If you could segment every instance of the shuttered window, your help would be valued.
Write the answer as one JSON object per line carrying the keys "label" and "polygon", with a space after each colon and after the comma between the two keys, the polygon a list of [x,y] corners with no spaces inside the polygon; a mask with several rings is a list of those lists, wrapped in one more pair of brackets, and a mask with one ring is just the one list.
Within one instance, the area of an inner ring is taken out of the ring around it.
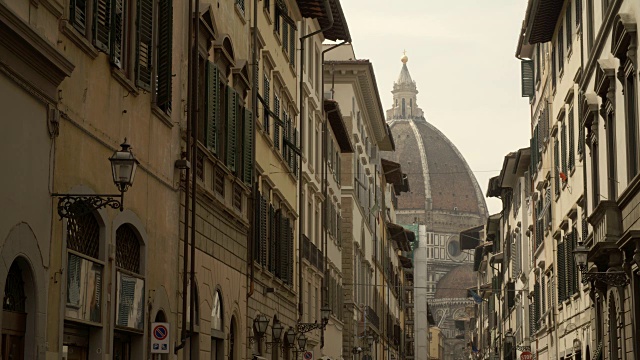
{"label": "shuttered window", "polygon": [[556,44],[552,45],[551,56],[550,61],[551,59],[551,63],[552,73],[551,75],[552,79],[552,89],[555,89],[556,85],[557,78],[556,69],[556,56],[555,45]]}
{"label": "shuttered window", "polygon": [[557,257],[558,279],[558,303],[563,302],[567,297],[567,292],[566,263],[566,250],[565,252],[566,245],[566,241],[562,241],[558,243]]}
{"label": "shuttered window", "polygon": [[136,85],[150,92],[151,91],[152,65],[152,58],[153,20],[153,0],[138,0],[137,7],[137,21],[136,58]]}
{"label": "shuttered window", "polygon": [[554,173],[553,171],[554,177],[554,181],[555,193],[557,196],[560,192],[559,173],[559,142],[557,138],[557,136],[554,141]]}
{"label": "shuttered window", "polygon": [[566,121],[563,120],[561,126],[561,155],[562,167],[562,171],[566,176],[567,174],[567,130]]}
{"label": "shuttered window", "polygon": [[245,1],[243,0],[235,0],[235,2],[237,6],[241,11],[244,15],[245,9]]}
{"label": "shuttered window", "polygon": [[569,126],[568,127],[568,143],[569,141],[568,148],[568,169],[573,171],[575,164],[575,127],[574,114],[573,107],[570,107],[568,117]]}
{"label": "shuttered window", "polygon": [[[278,120],[280,119],[275,119],[274,122],[274,145],[276,149],[280,149],[280,133],[281,121]],[[281,116],[280,111],[280,100],[278,96],[274,95],[274,114],[279,117]]]}
{"label": "shuttered window", "polygon": [[535,324],[534,327],[534,333],[538,330],[539,326],[539,321],[542,315],[542,311],[543,307],[542,302],[543,294],[541,297],[541,289],[540,285],[537,281],[534,286],[534,306],[533,319]]}
{"label": "shuttered window", "polygon": [[522,93],[522,97],[531,97],[535,95],[534,69],[534,65],[532,60],[521,60],[521,79]]}
{"label": "shuttered window", "polygon": [[268,208],[267,199],[258,192],[259,206],[257,210],[257,223],[259,224],[258,231],[258,237],[257,235],[256,240],[254,251],[254,255],[255,261],[262,265],[262,266],[266,265],[267,253],[268,227],[269,215]]}
{"label": "shuttered window", "polygon": [[269,106],[270,102],[270,81],[266,73],[266,68],[265,73],[263,81],[263,98],[264,102],[263,104],[264,108],[263,123],[264,130],[267,135],[270,133],[270,116],[269,112],[270,110]]}
{"label": "shuttered window", "polygon": [[252,184],[253,180],[254,154],[253,156],[254,131],[254,120],[253,115],[251,111],[245,108],[244,113],[242,130],[243,128],[243,180],[246,184],[250,186]]}
{"label": "shuttered window", "polygon": [[577,0],[575,4],[576,4],[576,13],[575,20],[576,28],[580,27],[581,26],[582,14],[582,0]]}
{"label": "shuttered window", "polygon": [[93,44],[100,50],[109,53],[110,38],[111,32],[112,0],[94,0],[93,25]]}
{"label": "shuttered window", "polygon": [[288,53],[289,51],[289,26],[288,22],[284,21],[282,23],[282,46],[285,52]]}
{"label": "shuttered window", "polygon": [[156,64],[155,68],[157,85],[155,87],[156,94],[155,99],[157,107],[167,114],[171,113],[172,83],[172,40],[173,18],[173,9],[172,0],[158,0],[158,28],[157,44],[155,48],[156,52]]}
{"label": "shuttered window", "polygon": [[566,254],[567,262],[567,276],[568,280],[567,282],[569,287],[568,296],[575,294],[578,290],[578,272],[576,267],[575,258],[573,252],[577,245],[577,228],[575,224],[570,235],[568,238],[569,240],[567,249]]}
{"label": "shuttered window", "polygon": [[[570,53],[572,48],[572,10],[571,1],[567,2],[567,6],[565,14],[565,19],[566,23],[565,23],[567,35],[567,40],[566,38],[567,46],[567,52]],[[581,1],[583,0],[577,0],[579,1],[577,2]]]}
{"label": "shuttered window", "polygon": [[217,154],[218,124],[220,117],[220,111],[219,80],[219,71],[216,65],[212,62],[207,62],[206,73],[206,79],[205,94],[206,98],[205,105],[205,145],[212,153]]}
{"label": "shuttered window", "polygon": [[81,34],[86,36],[87,24],[87,20],[89,1],[87,0],[70,0],[70,22],[76,30],[78,30]]}
{"label": "shuttered window", "polygon": [[226,145],[225,149],[226,153],[226,165],[234,174],[236,171],[237,131],[237,123],[239,114],[237,110],[238,96],[237,92],[231,87],[227,87],[227,108]]}
{"label": "shuttered window", "polygon": [[269,254],[268,269],[271,273],[275,274],[276,263],[277,255],[277,244],[279,241],[279,231],[277,225],[279,221],[278,214],[272,204],[269,209],[269,231],[268,244]]}
{"label": "shuttered window", "polygon": [[564,35],[563,26],[561,25],[558,32],[558,38],[557,42],[558,46],[557,50],[558,58],[558,69],[560,74],[562,74],[564,70]]}
{"label": "shuttered window", "polygon": [[112,24],[111,22],[110,58],[111,63],[118,68],[123,69],[126,63],[125,52],[126,40],[129,36],[125,32],[126,27],[125,22],[129,16],[128,12],[129,8],[128,4],[128,0],[113,0],[113,11],[111,17]]}
{"label": "shuttered window", "polygon": [[295,37],[295,29],[292,25],[288,28],[290,29],[289,40],[289,62],[292,67],[295,67],[295,42],[296,38]]}

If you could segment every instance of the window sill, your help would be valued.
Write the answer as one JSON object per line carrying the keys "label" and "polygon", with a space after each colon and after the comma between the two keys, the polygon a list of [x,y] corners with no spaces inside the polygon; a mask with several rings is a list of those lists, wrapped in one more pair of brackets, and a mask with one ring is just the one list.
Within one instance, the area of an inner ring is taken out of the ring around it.
{"label": "window sill", "polygon": [[60,31],[64,34],[75,44],[83,51],[92,59],[97,58],[98,54],[98,50],[83,36],[66,20],[61,20]]}
{"label": "window sill", "polygon": [[139,94],[138,90],[134,83],[119,69],[114,67],[111,67],[111,73],[114,79],[118,81],[129,93],[135,96],[138,96]]}
{"label": "window sill", "polygon": [[245,13],[245,11],[241,9],[239,5],[236,2],[234,6],[234,7],[236,15],[237,15],[244,25],[246,24]]}
{"label": "window sill", "polygon": [[570,170],[569,171],[569,175],[570,177],[574,175],[572,174],[574,174],[576,169],[575,166],[576,165],[572,166]]}
{"label": "window sill", "polygon": [[268,24],[270,25],[272,24],[272,20],[271,15],[269,9],[265,6],[264,8],[263,6],[263,11]]}
{"label": "window sill", "polygon": [[279,30],[274,29],[274,36],[279,47],[280,46],[282,45],[282,41],[279,34]]}
{"label": "window sill", "polygon": [[158,117],[167,127],[172,128],[174,126],[171,120],[171,117],[168,115],[162,110],[154,104],[151,105],[152,113]]}

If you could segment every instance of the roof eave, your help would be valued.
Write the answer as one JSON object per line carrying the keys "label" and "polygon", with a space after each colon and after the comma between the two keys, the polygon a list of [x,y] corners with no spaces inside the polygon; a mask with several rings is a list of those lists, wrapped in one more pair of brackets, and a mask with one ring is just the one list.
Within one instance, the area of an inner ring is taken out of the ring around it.
{"label": "roof eave", "polygon": [[348,130],[345,124],[337,101],[330,99],[324,99],[324,109],[327,116],[333,132],[342,153],[353,153],[354,151],[353,145],[350,138]]}
{"label": "roof eave", "polygon": [[525,19],[526,27],[526,35],[524,39],[525,43],[534,44],[547,42],[552,39],[560,13],[564,4],[564,1],[552,0],[531,0]]}

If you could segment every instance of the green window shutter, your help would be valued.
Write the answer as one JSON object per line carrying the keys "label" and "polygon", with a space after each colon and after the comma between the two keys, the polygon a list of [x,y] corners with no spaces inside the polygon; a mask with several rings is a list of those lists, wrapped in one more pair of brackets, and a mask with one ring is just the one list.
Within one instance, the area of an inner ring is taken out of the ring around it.
{"label": "green window shutter", "polygon": [[227,107],[226,150],[226,165],[232,172],[236,172],[236,135],[237,137],[236,128],[236,123],[238,119],[237,108],[238,94],[230,85],[227,89]]}
{"label": "green window shutter", "polygon": [[577,229],[574,227],[571,234],[567,238],[566,260],[567,278],[568,293],[567,296],[573,295],[577,290],[577,274],[575,266],[575,260],[573,252],[575,248],[576,244],[575,245]]}
{"label": "green window shutter", "polygon": [[271,213],[268,208],[267,200],[264,196],[260,196],[260,227],[259,250],[260,250],[259,257],[259,262],[264,266],[267,262],[267,241],[268,235],[267,231],[268,222],[270,219],[269,217]]}
{"label": "green window shutter", "polygon": [[[280,149],[280,127],[281,123],[280,119],[276,119],[275,121],[274,119],[274,145],[276,149]],[[280,113],[280,102],[278,97],[274,95],[274,114],[279,117],[281,116]]]}
{"label": "green window shutter", "polygon": [[551,73],[552,79],[552,88],[555,89],[556,85],[556,80],[557,82],[556,75],[556,66],[555,45],[552,45],[551,54],[551,59],[550,57],[552,68],[552,75]]}
{"label": "green window shutter", "polygon": [[144,90],[151,91],[152,65],[152,58],[153,20],[153,0],[138,0],[137,5],[137,32],[136,55],[136,85]]}
{"label": "green window shutter", "polygon": [[[289,140],[288,133],[288,115],[287,113],[283,111],[282,113],[282,117],[283,125],[282,134],[283,140],[287,140]],[[288,160],[287,151],[289,150],[289,146],[285,144],[285,142],[283,141],[283,144],[281,149],[281,153],[285,161],[290,165],[289,161]]]}
{"label": "green window shutter", "polygon": [[110,57],[111,63],[118,68],[122,68],[123,64],[123,56],[124,32],[124,19],[128,17],[127,10],[124,5],[124,0],[112,0],[111,28]]}
{"label": "green window shutter", "polygon": [[574,131],[575,133],[574,115],[573,106],[569,112],[568,118],[569,126],[569,145],[568,149],[569,155],[568,161],[568,166],[571,171],[575,165],[575,136]]}
{"label": "green window shutter", "polygon": [[533,319],[535,322],[535,324],[534,328],[537,332],[538,327],[538,323],[541,316],[542,315],[541,310],[542,307],[541,302],[540,285],[537,281],[534,286],[534,306],[535,304],[534,310]]}
{"label": "green window shutter", "polygon": [[529,307],[529,333],[531,336],[536,333],[536,328],[535,309],[535,304],[530,304]]}
{"label": "green window shutter", "polygon": [[169,114],[171,110],[172,86],[172,41],[173,15],[172,0],[159,0],[158,19],[158,37],[156,66],[157,86],[156,105],[166,113]]}
{"label": "green window shutter", "polygon": [[94,9],[93,16],[94,14],[93,29],[93,42],[96,47],[104,52],[109,53],[109,47],[110,43],[112,6],[111,0],[94,0]]}
{"label": "green window shutter", "polygon": [[559,143],[557,136],[554,141],[554,173],[553,171],[554,176],[555,194],[559,194],[560,193],[559,178]]}
{"label": "green window shutter", "polygon": [[295,28],[292,26],[290,26],[289,45],[289,62],[292,67],[295,67]]}
{"label": "green window shutter", "polygon": [[70,22],[76,30],[78,30],[82,35],[86,34],[87,17],[88,3],[89,0],[70,0]]}
{"label": "green window shutter", "polygon": [[220,112],[219,105],[219,89],[218,85],[219,81],[219,72],[217,67],[214,63],[209,61],[206,68],[206,83],[205,94],[206,98],[205,107],[206,120],[205,129],[205,144],[212,153],[217,153],[217,126]]}
{"label": "green window shutter", "polygon": [[562,171],[566,176],[567,174],[567,130],[566,121],[563,121],[561,127],[562,134],[561,135],[562,161]]}
{"label": "green window shutter", "polygon": [[282,44],[283,48],[287,53],[288,51],[289,37],[289,26],[288,22],[283,20],[282,23]]}
{"label": "green window shutter", "polygon": [[244,159],[243,170],[244,181],[246,184],[251,185],[253,181],[253,168],[254,164],[253,157],[254,128],[254,121],[252,112],[245,108],[244,115],[244,145],[243,154]]}
{"label": "green window shutter", "polygon": [[558,290],[558,303],[560,303],[566,299],[566,265],[565,263],[566,257],[565,253],[566,241],[558,242],[557,266],[558,270],[558,280],[557,284]]}
{"label": "green window shutter", "polygon": [[265,104],[264,107],[264,113],[263,124],[264,130],[267,135],[270,133],[270,116],[269,112],[270,96],[270,82],[265,72],[264,78],[263,89],[263,99]]}
{"label": "green window shutter", "polygon": [[534,65],[533,60],[521,60],[521,79],[522,93],[522,97],[531,97],[535,95],[534,69]]}
{"label": "green window shutter", "polygon": [[[297,179],[298,177],[298,168],[299,162],[298,155],[292,152],[291,153],[293,160],[293,169],[294,175]],[[295,128],[294,133],[293,139],[295,147],[298,147],[299,143],[298,138],[298,130],[296,129]]]}
{"label": "green window shutter", "polygon": [[287,273],[289,257],[288,251],[289,233],[288,225],[290,220],[283,216],[281,219],[281,232],[280,252],[279,261],[279,273],[276,275],[287,284]]}
{"label": "green window shutter", "polygon": [[[268,268],[270,272],[275,274],[275,267],[277,255],[276,248],[276,243],[278,242],[277,231],[277,225],[276,213],[274,208],[271,204],[269,207],[269,230],[268,247],[269,251]],[[266,257],[263,261],[267,261]]]}

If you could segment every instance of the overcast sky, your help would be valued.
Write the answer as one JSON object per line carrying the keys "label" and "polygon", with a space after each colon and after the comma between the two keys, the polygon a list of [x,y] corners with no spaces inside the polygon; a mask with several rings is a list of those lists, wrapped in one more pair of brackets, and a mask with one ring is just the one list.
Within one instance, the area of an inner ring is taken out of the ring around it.
{"label": "overcast sky", "polygon": [[[360,59],[370,59],[373,64],[382,102],[386,111],[393,101],[390,91],[401,70],[400,58],[406,48],[409,71],[419,90],[418,105],[424,110],[426,119],[441,130],[458,148],[475,174],[483,193],[486,193],[488,179],[499,174],[505,154],[529,146],[530,130],[528,98],[521,98],[520,79],[520,64],[515,54],[519,32],[526,8],[526,0],[465,0],[449,1],[423,0],[341,0],[342,5],[352,37],[356,56]],[[500,212],[500,202],[495,199],[486,199],[491,213]]]}

